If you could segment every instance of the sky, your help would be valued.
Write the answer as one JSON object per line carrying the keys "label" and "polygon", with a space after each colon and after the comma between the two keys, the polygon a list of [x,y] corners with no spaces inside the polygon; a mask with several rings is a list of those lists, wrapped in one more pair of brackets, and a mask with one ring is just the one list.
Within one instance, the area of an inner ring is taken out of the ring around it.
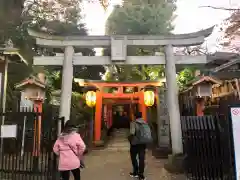
{"label": "sky", "polygon": [[[212,1],[206,0],[177,0],[177,8],[176,12],[175,12],[177,16],[173,23],[174,23],[175,27],[173,33],[177,34],[188,33],[198,31],[210,27],[214,25],[220,25],[229,15],[229,11],[219,10],[215,10],[211,8],[204,8],[200,6],[230,7],[232,8],[236,7],[240,7],[240,0],[210,0]],[[107,18],[113,9],[112,5],[119,3],[120,0],[111,0],[111,5],[106,12],[103,9],[98,3],[89,3],[85,2],[84,5],[85,22],[89,31],[89,35],[104,35],[105,29],[105,23]],[[213,34],[207,39],[206,44],[210,51],[215,51],[218,41],[221,37],[222,33],[219,32],[219,28],[216,27]]]}

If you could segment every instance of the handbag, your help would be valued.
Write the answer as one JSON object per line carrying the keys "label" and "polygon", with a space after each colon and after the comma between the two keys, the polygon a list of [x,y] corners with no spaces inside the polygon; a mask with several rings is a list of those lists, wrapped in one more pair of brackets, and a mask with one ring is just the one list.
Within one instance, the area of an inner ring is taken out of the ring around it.
{"label": "handbag", "polygon": [[75,152],[69,144],[68,145],[69,147],[75,155],[80,161],[80,168],[85,168],[85,164],[83,160],[81,159],[80,158]]}

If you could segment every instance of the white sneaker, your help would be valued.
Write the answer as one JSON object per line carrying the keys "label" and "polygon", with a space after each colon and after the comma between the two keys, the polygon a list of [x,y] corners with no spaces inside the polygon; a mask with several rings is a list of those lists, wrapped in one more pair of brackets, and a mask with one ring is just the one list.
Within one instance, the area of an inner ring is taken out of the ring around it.
{"label": "white sneaker", "polygon": [[130,177],[137,178],[138,178],[138,174],[132,173],[133,172],[129,173]]}

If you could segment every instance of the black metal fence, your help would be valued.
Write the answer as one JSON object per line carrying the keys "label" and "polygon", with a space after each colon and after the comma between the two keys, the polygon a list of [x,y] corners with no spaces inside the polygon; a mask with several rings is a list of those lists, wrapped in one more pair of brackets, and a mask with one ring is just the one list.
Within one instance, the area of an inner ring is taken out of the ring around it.
{"label": "black metal fence", "polygon": [[[9,112],[7,113],[0,113],[0,117],[2,124],[7,125],[16,125],[16,137],[6,138],[1,137],[0,162],[0,179],[3,180],[43,180],[55,180],[56,178],[57,170],[56,157],[53,152],[52,148],[57,136],[57,122],[54,118],[53,113],[48,113],[24,112]],[[3,135],[3,132],[0,133]]]}
{"label": "black metal fence", "polygon": [[182,116],[181,118],[183,139],[183,144],[184,152],[186,156],[184,166],[185,164],[185,168],[186,174],[189,179],[200,180],[204,179],[221,180],[230,180],[235,179],[234,174],[234,160],[233,146],[231,133],[231,124],[227,116],[204,116],[200,117],[196,116]]}

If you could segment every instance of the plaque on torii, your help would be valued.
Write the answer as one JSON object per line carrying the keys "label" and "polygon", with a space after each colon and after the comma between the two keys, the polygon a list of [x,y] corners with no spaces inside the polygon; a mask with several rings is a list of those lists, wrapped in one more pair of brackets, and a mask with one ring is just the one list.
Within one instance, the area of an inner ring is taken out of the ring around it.
{"label": "plaque on torii", "polygon": [[111,60],[113,64],[120,63],[125,63],[125,62],[127,58],[127,37],[125,36],[112,36],[111,39]]}

